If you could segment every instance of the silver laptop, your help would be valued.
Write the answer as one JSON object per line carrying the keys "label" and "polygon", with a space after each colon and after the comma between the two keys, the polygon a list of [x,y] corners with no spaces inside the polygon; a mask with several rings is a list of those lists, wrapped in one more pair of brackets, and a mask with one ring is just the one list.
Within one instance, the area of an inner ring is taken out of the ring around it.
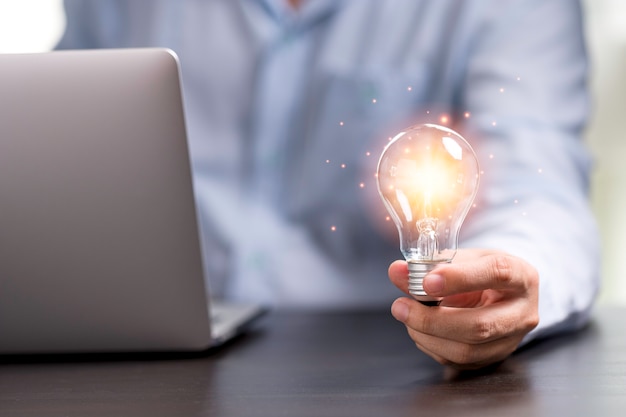
{"label": "silver laptop", "polygon": [[256,306],[211,306],[205,283],[185,127],[177,57],[166,49],[119,49],[0,55],[0,354],[161,351],[201,351],[232,337],[263,310]]}

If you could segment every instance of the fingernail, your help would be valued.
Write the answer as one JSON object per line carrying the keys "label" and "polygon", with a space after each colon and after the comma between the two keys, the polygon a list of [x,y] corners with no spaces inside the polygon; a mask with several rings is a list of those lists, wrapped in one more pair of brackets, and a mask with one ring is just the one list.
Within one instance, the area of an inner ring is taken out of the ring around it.
{"label": "fingernail", "polygon": [[425,291],[429,294],[434,295],[438,294],[442,292],[444,288],[444,279],[441,275],[433,274],[428,274],[424,279],[423,283]]}
{"label": "fingernail", "polygon": [[397,320],[404,323],[408,318],[409,313],[409,309],[405,302],[399,299],[395,301],[392,305],[391,310],[393,317]]}

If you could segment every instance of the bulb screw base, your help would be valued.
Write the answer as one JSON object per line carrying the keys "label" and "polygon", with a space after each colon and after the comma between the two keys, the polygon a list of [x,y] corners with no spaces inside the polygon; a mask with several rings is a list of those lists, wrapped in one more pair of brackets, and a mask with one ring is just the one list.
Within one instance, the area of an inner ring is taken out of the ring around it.
{"label": "bulb screw base", "polygon": [[441,297],[434,297],[430,296],[424,291],[423,282],[424,277],[431,271],[432,271],[437,264],[435,263],[420,263],[408,261],[409,278],[408,283],[409,294],[422,304],[429,306],[438,306],[441,301]]}

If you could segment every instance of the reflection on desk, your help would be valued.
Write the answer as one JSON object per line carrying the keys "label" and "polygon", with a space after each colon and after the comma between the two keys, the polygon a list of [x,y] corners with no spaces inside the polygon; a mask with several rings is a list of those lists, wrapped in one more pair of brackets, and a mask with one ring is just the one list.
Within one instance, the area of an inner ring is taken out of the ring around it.
{"label": "reflection on desk", "polygon": [[134,355],[30,357],[0,357],[0,416],[101,416],[108,415],[155,416],[387,416],[396,415],[419,416],[623,416],[626,409],[626,336],[621,319],[626,309],[601,309],[596,312],[594,322],[584,331],[539,342],[519,351],[497,368],[470,373],[459,373],[440,366],[415,348],[402,326],[386,312],[318,313],[275,312],[260,321],[251,332],[218,350],[199,355]]}

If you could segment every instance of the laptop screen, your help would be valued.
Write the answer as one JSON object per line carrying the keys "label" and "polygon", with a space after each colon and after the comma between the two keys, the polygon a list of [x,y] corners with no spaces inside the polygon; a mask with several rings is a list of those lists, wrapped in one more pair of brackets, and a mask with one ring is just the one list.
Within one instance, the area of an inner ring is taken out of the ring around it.
{"label": "laptop screen", "polygon": [[177,58],[171,51],[162,49],[127,49],[119,50],[64,51],[36,54],[0,55],[0,276],[0,353],[196,349],[209,345],[209,322],[183,110]]}

